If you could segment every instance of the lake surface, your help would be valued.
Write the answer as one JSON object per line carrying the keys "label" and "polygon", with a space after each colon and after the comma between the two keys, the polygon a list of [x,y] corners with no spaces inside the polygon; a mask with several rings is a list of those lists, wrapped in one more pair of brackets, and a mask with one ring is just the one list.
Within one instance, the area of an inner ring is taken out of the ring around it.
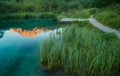
{"label": "lake surface", "polygon": [[58,23],[56,21],[52,20],[42,19],[37,20],[39,19],[34,20],[36,19],[32,20],[4,20],[0,21],[0,76],[52,76],[53,74],[49,73],[51,72],[41,70],[40,67],[40,43],[49,36],[52,31],[53,33],[55,29],[59,27]]}

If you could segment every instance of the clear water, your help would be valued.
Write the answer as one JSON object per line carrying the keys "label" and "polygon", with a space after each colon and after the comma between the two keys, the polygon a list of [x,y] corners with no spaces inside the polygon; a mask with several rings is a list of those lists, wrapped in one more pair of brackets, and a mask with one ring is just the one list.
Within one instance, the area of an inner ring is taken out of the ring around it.
{"label": "clear water", "polygon": [[50,76],[51,74],[50,72],[41,70],[40,67],[40,45],[41,41],[42,41],[50,35],[50,31],[51,32],[57,28],[58,26],[56,21],[43,19],[38,19],[40,20],[12,20],[8,21],[4,20],[0,21],[0,76]]}

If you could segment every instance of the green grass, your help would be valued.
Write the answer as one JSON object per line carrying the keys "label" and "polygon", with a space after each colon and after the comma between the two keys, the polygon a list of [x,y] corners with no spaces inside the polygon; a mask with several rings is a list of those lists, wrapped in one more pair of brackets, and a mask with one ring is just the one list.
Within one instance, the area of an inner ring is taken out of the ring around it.
{"label": "green grass", "polygon": [[120,40],[112,33],[103,33],[99,31],[96,31],[92,30],[89,28],[77,26],[68,26],[64,28],[63,27],[63,31],[58,33],[57,32],[57,36],[53,35],[44,41],[42,42],[40,50],[40,57],[41,67],[46,67],[52,71],[61,70],[65,71],[66,72],[74,72],[79,74],[83,72],[83,71],[87,74],[93,75],[99,72],[103,73],[108,74],[112,72],[118,72],[120,68],[119,69],[120,63]]}
{"label": "green grass", "polygon": [[119,12],[120,8],[120,4],[114,4],[110,5],[101,9],[100,9],[99,13],[97,13],[95,14],[95,18],[102,23],[107,26],[118,30],[120,31],[120,10]]}
{"label": "green grass", "polygon": [[105,11],[99,14],[97,14],[96,19],[105,25],[115,29],[120,30],[120,15],[118,15],[113,12],[107,11]]}

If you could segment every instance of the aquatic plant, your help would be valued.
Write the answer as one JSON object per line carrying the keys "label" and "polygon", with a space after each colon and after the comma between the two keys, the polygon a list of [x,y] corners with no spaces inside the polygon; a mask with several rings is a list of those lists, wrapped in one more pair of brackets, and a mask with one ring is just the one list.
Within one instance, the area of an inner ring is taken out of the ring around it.
{"label": "aquatic plant", "polygon": [[53,36],[44,41],[41,45],[40,52],[40,58],[41,66],[44,67],[42,66],[49,67],[46,69],[49,69],[53,71],[56,71],[57,69],[61,69],[66,72],[71,72],[80,73],[84,72],[87,74],[93,75],[99,72],[103,73],[108,74],[111,72],[116,71],[118,72],[120,64],[120,40],[114,35],[116,34],[109,34],[103,33],[99,31],[90,30],[89,28],[77,26],[68,26],[64,28],[60,34],[60,36],[56,38],[57,37]]}

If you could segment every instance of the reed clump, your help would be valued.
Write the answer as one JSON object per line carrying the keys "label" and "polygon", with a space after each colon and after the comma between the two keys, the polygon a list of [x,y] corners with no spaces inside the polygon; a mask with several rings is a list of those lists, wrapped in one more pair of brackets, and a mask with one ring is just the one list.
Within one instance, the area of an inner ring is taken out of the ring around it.
{"label": "reed clump", "polygon": [[114,71],[114,72],[118,72],[120,64],[120,41],[113,33],[109,34],[103,33],[98,31],[98,32],[95,31],[85,27],[73,26],[68,26],[64,28],[63,29],[58,35],[54,35],[42,42],[40,50],[40,57],[41,67],[47,67],[48,70],[55,71],[59,69],[60,70],[62,70],[66,72],[74,72],[79,74],[83,72],[87,73],[85,74],[93,75],[99,72],[103,73],[108,74]]}

